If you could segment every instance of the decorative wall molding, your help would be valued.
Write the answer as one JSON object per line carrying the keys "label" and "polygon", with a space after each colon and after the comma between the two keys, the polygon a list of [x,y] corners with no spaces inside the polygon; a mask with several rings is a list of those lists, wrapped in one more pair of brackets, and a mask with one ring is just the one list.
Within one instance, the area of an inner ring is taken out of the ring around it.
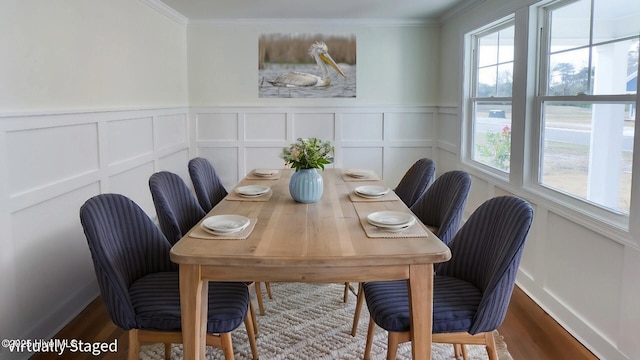
{"label": "decorative wall molding", "polygon": [[0,241],[3,251],[3,269],[0,278],[4,290],[0,295],[0,303],[14,311],[2,317],[3,329],[8,330],[5,337],[30,339],[49,338],[86,306],[98,293],[92,262],[79,220],[79,208],[89,197],[106,192],[118,192],[130,197],[153,218],[155,214],[148,186],[148,178],[154,171],[167,170],[188,176],[186,165],[189,158],[189,113],[187,107],[133,110],[93,111],[26,114],[0,117],[0,139],[3,146],[0,152],[0,182],[2,235]]}
{"label": "decorative wall molding", "polygon": [[375,170],[391,185],[396,184],[409,166],[420,157],[432,157],[435,145],[435,127],[437,108],[433,107],[244,107],[197,107],[191,109],[192,148],[194,155],[206,157],[221,171],[223,183],[229,188],[253,168],[266,166],[281,167],[285,164],[279,156],[282,149],[300,137],[318,137],[332,141],[335,147],[334,167],[365,167]]}
{"label": "decorative wall molding", "polygon": [[0,317],[11,338],[45,338],[53,336],[65,322],[74,317],[97,293],[90,256],[78,219],[78,209],[87,198],[102,192],[118,192],[130,197],[153,218],[154,210],[148,187],[148,178],[154,171],[167,170],[177,173],[188,182],[187,161],[194,156],[202,156],[213,162],[228,189],[254,167],[283,167],[280,151],[298,137],[316,136],[331,140],[336,147],[335,166],[375,169],[392,186],[418,157],[435,158],[439,173],[458,168],[468,170],[474,179],[466,212],[467,216],[487,198],[511,193],[531,201],[536,213],[518,275],[518,284],[571,333],[602,358],[625,359],[624,350],[633,351],[634,341],[623,335],[639,328],[627,319],[639,318],[640,312],[635,305],[638,291],[634,281],[639,266],[640,252],[623,234],[612,231],[522,188],[504,182],[459,162],[460,110],[455,107],[406,106],[378,107],[185,107],[130,110],[35,114],[0,117],[0,196],[0,241],[4,270],[0,275],[5,290],[0,295],[0,303],[16,311]]}

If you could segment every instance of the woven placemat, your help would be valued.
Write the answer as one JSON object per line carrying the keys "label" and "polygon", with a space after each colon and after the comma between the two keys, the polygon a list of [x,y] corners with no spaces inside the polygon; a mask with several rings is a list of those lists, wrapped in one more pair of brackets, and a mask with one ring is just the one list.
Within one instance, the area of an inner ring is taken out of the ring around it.
{"label": "woven placemat", "polygon": [[417,219],[415,224],[402,231],[397,232],[393,232],[378,228],[368,222],[367,217],[372,212],[366,205],[366,203],[353,203],[355,209],[359,217],[360,223],[368,238],[398,238],[421,237],[425,237],[429,236],[429,232],[425,228],[421,221]]}
{"label": "woven placemat", "polygon": [[401,200],[394,191],[390,191],[386,194],[383,196],[375,198],[370,198],[364,197],[357,195],[354,191],[349,194],[350,201],[355,202],[369,202],[392,201],[399,201]]}
{"label": "woven placemat", "polygon": [[241,231],[227,235],[216,235],[206,231],[201,227],[202,225],[194,227],[187,235],[194,238],[204,239],[215,240],[242,240],[248,238],[248,237],[254,229],[257,222],[257,218],[250,218],[250,223],[248,227]]}
{"label": "woven placemat", "polygon": [[254,170],[245,176],[245,179],[256,180],[275,180],[279,179],[281,175],[281,171],[279,170],[273,170],[275,171],[274,175],[270,176],[261,176],[255,175]]}
{"label": "woven placemat", "polygon": [[258,196],[243,196],[239,195],[234,188],[225,198],[225,200],[236,201],[267,201],[272,198],[273,192],[271,189],[266,193],[262,195]]}
{"label": "woven placemat", "polygon": [[375,172],[371,171],[365,171],[371,175],[360,177],[355,177],[348,175],[349,171],[350,170],[344,170],[341,175],[343,181],[347,182],[368,181],[375,181],[380,180],[378,176]]}

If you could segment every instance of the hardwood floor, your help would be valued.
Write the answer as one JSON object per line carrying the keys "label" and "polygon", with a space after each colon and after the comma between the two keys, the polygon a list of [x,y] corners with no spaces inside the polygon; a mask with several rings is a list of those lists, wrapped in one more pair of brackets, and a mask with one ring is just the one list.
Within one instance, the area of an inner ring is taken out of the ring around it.
{"label": "hardwood floor", "polygon": [[521,290],[517,286],[514,290],[505,320],[498,330],[505,340],[508,349],[514,360],[549,359],[593,360],[597,358],[534,302]]}
{"label": "hardwood floor", "polygon": [[[552,360],[556,359],[589,360],[597,360],[597,358],[576,340],[527,296],[523,291],[516,287],[514,291],[505,321],[498,330],[503,337],[514,360]],[[111,322],[101,298],[97,298],[72,321],[59,332],[54,338],[59,339],[78,339],[88,342],[112,342],[117,338],[119,354],[106,353],[98,357],[87,354],[65,354],[64,359],[93,359],[113,360],[125,358],[128,345],[128,338],[126,333]],[[30,360],[59,360],[58,355],[41,353],[33,356]]]}

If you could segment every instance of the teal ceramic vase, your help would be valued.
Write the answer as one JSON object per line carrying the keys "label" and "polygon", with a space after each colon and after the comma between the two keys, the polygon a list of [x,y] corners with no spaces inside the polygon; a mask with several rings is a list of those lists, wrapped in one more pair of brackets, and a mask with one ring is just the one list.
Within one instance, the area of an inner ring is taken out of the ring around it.
{"label": "teal ceramic vase", "polygon": [[323,179],[316,169],[312,168],[313,169],[300,169],[292,174],[289,184],[289,190],[292,197],[295,201],[303,203],[313,203],[319,201],[323,193]]}

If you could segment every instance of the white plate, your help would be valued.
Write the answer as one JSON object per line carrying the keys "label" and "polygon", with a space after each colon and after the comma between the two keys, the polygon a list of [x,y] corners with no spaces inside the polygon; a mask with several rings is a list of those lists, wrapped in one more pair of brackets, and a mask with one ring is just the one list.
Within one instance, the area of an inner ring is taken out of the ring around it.
{"label": "white plate", "polygon": [[275,176],[278,172],[278,170],[266,169],[256,169],[253,171],[254,175],[261,177],[268,177]]}
{"label": "white plate", "polygon": [[359,186],[354,189],[357,195],[365,197],[372,197],[377,198],[385,195],[389,192],[389,188],[385,186],[366,185],[364,186]]}
{"label": "white plate", "polygon": [[236,189],[236,193],[242,196],[259,196],[264,194],[268,192],[270,188],[268,186],[258,185],[248,185],[246,186],[237,187]]}
{"label": "white plate", "polygon": [[399,231],[409,227],[415,224],[416,220],[414,216],[410,214],[402,212],[390,211],[381,211],[369,214],[367,217],[368,222],[373,225],[380,228],[384,228],[386,230],[392,231],[394,230]]}
{"label": "white plate", "polygon": [[368,170],[356,169],[350,169],[346,171],[347,175],[354,178],[365,178],[373,176],[373,172]]}
{"label": "white plate", "polygon": [[216,234],[226,234],[241,231],[248,227],[250,223],[250,219],[244,216],[238,215],[214,215],[203,220],[202,224],[202,228],[207,231]]}

